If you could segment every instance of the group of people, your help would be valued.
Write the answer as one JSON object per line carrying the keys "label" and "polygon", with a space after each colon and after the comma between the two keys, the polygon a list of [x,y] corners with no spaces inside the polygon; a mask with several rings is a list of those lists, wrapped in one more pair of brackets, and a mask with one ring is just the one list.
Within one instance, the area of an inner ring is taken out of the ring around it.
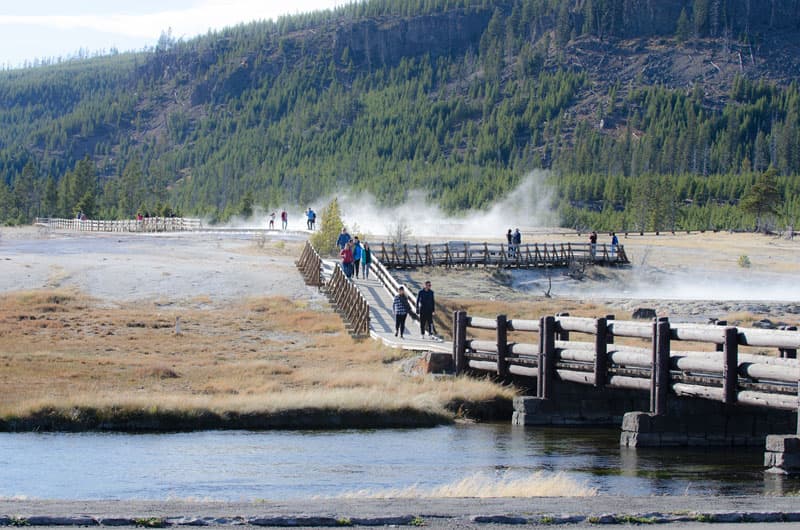
{"label": "group of people", "polygon": [[[314,231],[316,220],[316,212],[310,207],[306,210],[305,214],[307,222],[307,229]],[[288,228],[288,213],[285,209],[280,212],[281,226],[281,230],[286,231]],[[272,211],[269,215],[268,227],[270,230],[274,230],[277,216],[276,211]]]}
{"label": "group of people", "polygon": [[[596,257],[597,244],[597,240],[598,236],[596,231],[592,231],[589,236],[590,249],[591,257],[594,258]],[[610,258],[614,258],[616,256],[619,243],[618,237],[615,232],[611,232]]]}
{"label": "group of people", "polygon": [[354,274],[357,279],[360,275],[365,279],[369,279],[369,271],[372,260],[372,254],[369,245],[366,241],[362,243],[357,236],[352,238],[345,227],[342,230],[337,240],[337,245],[340,251],[340,255],[342,262],[342,269],[348,279],[351,279]]}
{"label": "group of people", "polygon": [[[435,302],[430,280],[426,281],[423,288],[417,293],[416,308],[416,315],[412,312],[409,300],[402,285],[398,288],[398,292],[393,301],[393,312],[395,316],[395,335],[403,339],[406,332],[405,322],[410,313],[413,317],[418,317],[420,324],[420,334],[422,338],[435,338],[435,330],[433,322],[433,316],[435,309]],[[348,279],[354,277],[368,279],[372,260],[372,253],[368,243],[360,241],[358,236],[352,237],[346,228],[342,228],[336,242],[340,252],[342,270]]]}
{"label": "group of people", "polygon": [[[280,215],[281,217],[281,230],[286,231],[288,227],[288,214],[286,210],[283,210]],[[275,229],[276,212],[272,211],[269,216],[269,224],[268,226],[270,230]]]}
{"label": "group of people", "polygon": [[508,254],[511,258],[515,257],[520,248],[521,242],[521,234],[518,227],[512,234],[511,228],[509,228],[506,235],[508,246]]}
{"label": "group of people", "polygon": [[[426,281],[423,288],[417,293],[416,304],[416,316],[419,320],[420,328],[420,338],[436,339],[433,317],[435,310],[435,300],[430,281]],[[406,332],[406,323],[407,315],[412,314],[409,300],[404,287],[400,285],[398,292],[393,301],[393,310],[395,317],[395,335],[403,339]]]}

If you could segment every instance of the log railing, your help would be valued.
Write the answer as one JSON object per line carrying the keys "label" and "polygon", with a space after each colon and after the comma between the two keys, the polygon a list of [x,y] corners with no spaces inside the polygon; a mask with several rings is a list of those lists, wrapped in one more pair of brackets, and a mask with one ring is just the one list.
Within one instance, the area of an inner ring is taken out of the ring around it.
{"label": "log railing", "polygon": [[307,241],[298,259],[295,263],[302,275],[306,284],[317,287],[323,290],[334,307],[348,326],[351,333],[355,336],[369,336],[369,304],[353,282],[348,279],[338,264],[334,265],[329,278],[325,278],[323,261],[311,243]]}
{"label": "log railing", "polygon": [[[800,343],[800,332],[793,330],[766,330],[716,325],[676,324],[663,317],[649,323],[614,320],[610,318],[581,318],[564,315],[543,317],[538,320],[513,320],[501,315],[494,319],[471,316],[462,311],[453,313],[454,360],[457,373],[472,370],[493,372],[503,377],[513,375],[537,378],[537,396],[545,399],[553,397],[553,388],[560,380],[600,387],[636,389],[650,392],[651,413],[662,414],[666,412],[666,403],[671,395],[697,397],[732,404],[752,405],[787,410],[799,410],[800,366],[795,356]],[[716,344],[718,352],[671,351],[671,343],[682,341]],[[614,337],[631,337],[651,340],[651,347],[645,348],[615,345]],[[782,357],[739,353],[739,346],[752,346],[777,349]],[[509,333],[530,332],[539,335],[535,343],[519,343],[508,340]],[[467,334],[470,328],[495,331],[495,340],[470,339]],[[572,333],[590,335],[590,341],[572,341]]]}
{"label": "log railing", "polygon": [[295,263],[302,275],[306,284],[320,288],[324,287],[323,262],[321,258],[310,242],[307,241],[298,259]]}
{"label": "log railing", "polygon": [[406,244],[382,243],[378,245],[377,257],[388,268],[410,268],[426,266],[493,266],[522,268],[553,267],[564,267],[574,263],[586,263],[623,265],[629,263],[624,247],[620,245],[579,243],[534,243],[518,245],[510,245],[499,243],[479,243],[463,241],[438,244]]}
{"label": "log railing", "polygon": [[353,282],[348,279],[338,264],[334,268],[331,277],[326,283],[324,289],[331,302],[350,327],[350,332],[356,336],[369,336],[369,305]]}
{"label": "log railing", "polygon": [[[397,295],[400,284],[388,270],[378,257],[373,256],[370,270],[374,277],[379,280],[392,297]],[[411,310],[411,314],[412,318],[417,319],[416,306],[416,295],[409,289],[405,288]]]}
{"label": "log railing", "polygon": [[199,219],[176,217],[148,217],[150,218],[125,220],[73,219],[45,218],[36,218],[34,224],[55,230],[81,231],[92,232],[166,232],[199,230],[203,228],[203,222]]}

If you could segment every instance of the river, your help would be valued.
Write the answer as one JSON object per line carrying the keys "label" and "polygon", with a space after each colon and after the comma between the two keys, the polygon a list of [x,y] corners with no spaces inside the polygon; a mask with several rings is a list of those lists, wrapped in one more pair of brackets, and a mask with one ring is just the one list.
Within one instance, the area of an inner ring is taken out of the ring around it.
{"label": "river", "polygon": [[45,499],[126,499],[149,500],[178,499],[219,500],[283,500],[341,496],[347,494],[370,495],[414,486],[423,491],[477,475],[500,480],[537,473],[560,473],[605,495],[638,495],[711,494],[717,495],[782,494],[800,491],[800,481],[766,475],[762,468],[763,450],[649,450],[620,448],[617,429],[538,429],[486,424],[445,426],[429,429],[407,430],[301,432],[297,431],[252,432],[234,431],[146,435],[79,433],[0,433],[0,496]]}

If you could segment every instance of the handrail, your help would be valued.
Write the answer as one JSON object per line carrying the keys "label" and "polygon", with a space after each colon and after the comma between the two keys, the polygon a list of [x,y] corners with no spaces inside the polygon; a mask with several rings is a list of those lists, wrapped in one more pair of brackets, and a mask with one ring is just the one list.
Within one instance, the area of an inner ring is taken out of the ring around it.
{"label": "handrail", "polygon": [[334,267],[330,278],[326,280],[323,273],[323,261],[310,241],[306,241],[300,256],[295,263],[303,276],[304,280],[307,285],[315,286],[323,290],[332,304],[349,326],[351,333],[356,336],[364,336],[369,335],[369,304],[355,285],[346,276],[338,264]]}
{"label": "handrail", "polygon": [[387,267],[396,268],[413,268],[427,266],[494,266],[531,268],[568,266],[573,263],[584,263],[624,265],[630,263],[623,245],[579,243],[532,243],[517,245],[484,242],[478,243],[463,241],[464,242],[398,244],[383,242],[376,246],[378,259]]}
{"label": "handrail", "polygon": [[[400,284],[383,264],[380,259],[373,254],[371,266],[371,270],[375,276],[389,293],[393,298],[397,295]],[[417,302],[416,295],[408,289],[405,289],[411,311],[412,318],[418,318],[416,308]]]}
{"label": "handrail", "polygon": [[350,325],[352,333],[357,336],[369,336],[369,307],[368,303],[356,286],[346,276],[338,263],[334,268],[330,279],[325,286],[325,290],[330,300],[340,312],[345,320]]}
{"label": "handrail", "polygon": [[[651,394],[651,412],[659,414],[666,410],[667,390],[679,395],[787,410],[799,410],[800,362],[796,359],[800,341],[800,332],[792,329],[766,330],[731,326],[672,323],[664,317],[648,323],[619,321],[612,318],[584,318],[565,315],[543,317],[537,320],[511,320],[500,314],[496,319],[473,316],[459,310],[453,315],[454,361],[458,374],[467,370],[491,371],[501,376],[518,375],[537,378],[537,397],[552,397],[552,387],[558,379],[590,385],[649,390]],[[671,341],[685,341],[716,344],[717,352],[671,351]],[[648,338],[653,343],[649,349],[613,345],[614,337]],[[778,349],[781,358],[741,353],[739,347],[749,345]],[[508,332],[538,333],[539,339],[530,345],[508,340]],[[497,338],[493,341],[467,338],[467,328],[494,330]],[[591,341],[571,340],[571,332],[592,335]]]}
{"label": "handrail", "polygon": [[177,217],[151,217],[140,219],[112,220],[92,219],[85,219],[42,218],[36,217],[34,224],[55,230],[63,230],[93,232],[165,232],[203,230],[203,223],[201,219]]}
{"label": "handrail", "polygon": [[303,276],[306,284],[320,288],[324,286],[323,266],[323,262],[321,258],[310,242],[307,241],[298,259],[295,263]]}

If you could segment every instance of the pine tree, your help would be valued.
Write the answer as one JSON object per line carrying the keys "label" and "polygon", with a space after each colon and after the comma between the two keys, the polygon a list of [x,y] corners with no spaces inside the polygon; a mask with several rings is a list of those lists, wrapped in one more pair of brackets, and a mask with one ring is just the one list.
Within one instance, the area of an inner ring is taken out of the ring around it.
{"label": "pine tree", "polygon": [[320,255],[327,256],[333,256],[338,254],[338,248],[336,244],[337,239],[344,225],[341,216],[341,211],[337,198],[334,198],[322,211],[319,217],[321,217],[320,230],[314,233],[311,237],[311,243]]}

